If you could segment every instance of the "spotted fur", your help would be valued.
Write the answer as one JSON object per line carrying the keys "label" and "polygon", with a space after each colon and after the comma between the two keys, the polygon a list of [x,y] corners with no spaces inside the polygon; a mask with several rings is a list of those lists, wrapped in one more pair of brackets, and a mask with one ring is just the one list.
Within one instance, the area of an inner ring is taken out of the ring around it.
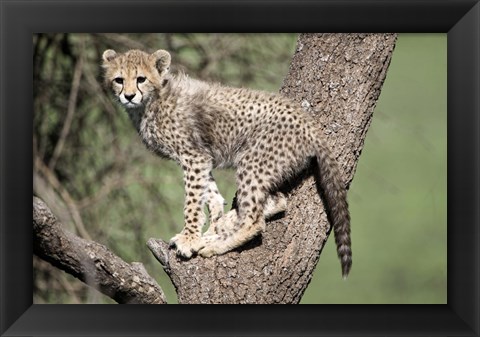
{"label": "spotted fur", "polygon": [[[197,253],[205,257],[221,254],[240,246],[262,232],[265,227],[265,219],[286,209],[286,197],[277,190],[283,182],[307,167],[316,158],[319,180],[333,226],[337,247],[344,277],[348,275],[351,265],[350,221],[345,187],[340,177],[339,169],[313,119],[290,100],[277,94],[217,85],[196,80],[183,75],[172,75],[169,71],[171,55],[163,49],[151,54],[132,49],[122,55],[110,49],[103,53],[103,65],[105,72],[105,83],[125,108],[146,147],[161,157],[175,160],[182,168],[184,173],[185,201],[184,211],[185,223],[183,230],[169,241],[179,255],[188,258]],[[220,194],[212,175],[212,168],[236,167],[237,195],[237,208],[224,215],[224,199]],[[203,211],[205,205],[209,208],[210,228],[202,235],[202,228],[207,219]]]}

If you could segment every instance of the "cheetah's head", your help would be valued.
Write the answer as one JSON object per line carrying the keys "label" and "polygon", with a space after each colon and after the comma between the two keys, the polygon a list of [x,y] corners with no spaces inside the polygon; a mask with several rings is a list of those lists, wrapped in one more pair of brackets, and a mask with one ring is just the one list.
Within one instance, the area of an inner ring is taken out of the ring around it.
{"label": "cheetah's head", "polygon": [[109,49],[103,53],[103,67],[105,70],[104,77],[106,85],[126,108],[137,108],[142,106],[147,102],[154,92],[160,88],[165,77],[169,70],[171,59],[170,54],[164,50],[159,50],[151,54],[138,50],[130,50],[122,54],[117,53],[113,50]]}

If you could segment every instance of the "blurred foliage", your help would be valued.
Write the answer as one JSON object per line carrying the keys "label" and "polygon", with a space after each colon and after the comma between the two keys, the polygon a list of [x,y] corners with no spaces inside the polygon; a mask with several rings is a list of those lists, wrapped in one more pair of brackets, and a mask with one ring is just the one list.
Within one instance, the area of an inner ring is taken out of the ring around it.
{"label": "blurred foliage", "polygon": [[[168,239],[182,228],[183,191],[181,170],[173,163],[156,158],[143,147],[124,110],[114,103],[102,86],[100,62],[102,52],[108,48],[123,51],[134,48],[147,50],[166,49],[172,53],[172,64],[195,78],[278,92],[295,48],[296,34],[37,34],[33,36],[34,64],[34,193],[44,199],[64,225],[81,236],[96,239],[128,262],[140,261],[165,291],[169,302],[175,302],[175,292],[168,278],[145,246],[149,237]],[[349,196],[353,222],[354,267],[348,280],[342,282],[332,239],[325,247],[313,279],[303,298],[303,303],[446,303],[446,35],[400,35]],[[39,259],[34,258],[34,303],[113,303],[109,299]],[[215,175],[222,194],[230,201],[236,188],[231,171],[216,171]]]}

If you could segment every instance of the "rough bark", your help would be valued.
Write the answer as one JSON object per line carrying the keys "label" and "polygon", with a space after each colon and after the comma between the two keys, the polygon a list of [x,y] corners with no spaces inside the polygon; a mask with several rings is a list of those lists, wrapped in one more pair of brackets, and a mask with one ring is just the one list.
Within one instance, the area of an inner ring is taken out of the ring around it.
{"label": "rough bark", "polygon": [[[148,245],[176,286],[179,303],[298,303],[311,279],[322,249],[328,237],[330,226],[313,178],[307,178],[292,188],[289,194],[288,207],[284,217],[269,222],[263,235],[244,246],[227,254],[206,259],[197,257],[187,260],[179,259],[162,240],[150,239]],[[291,64],[289,73],[285,79],[281,92],[298,103],[316,119],[342,168],[345,185],[349,186],[354,174],[374,108],[390,62],[396,39],[396,34],[302,34],[299,38],[296,51]],[[341,276],[339,266],[339,282]]]}
{"label": "rough bark", "polygon": [[114,254],[104,246],[96,242],[83,239],[65,230],[48,207],[41,199],[33,197],[33,215],[34,253],[41,258],[49,262],[53,265],[71,274],[87,284],[95,288],[120,303],[162,304],[166,303],[165,297],[162,290],[155,280],[149,276],[141,263],[128,264]]}

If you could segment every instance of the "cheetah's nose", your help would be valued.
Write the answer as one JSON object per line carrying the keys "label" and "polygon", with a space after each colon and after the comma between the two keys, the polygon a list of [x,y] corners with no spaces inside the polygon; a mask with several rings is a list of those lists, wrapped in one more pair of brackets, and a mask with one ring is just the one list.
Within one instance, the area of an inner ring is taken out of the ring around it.
{"label": "cheetah's nose", "polygon": [[124,96],[128,101],[132,101],[132,100],[135,96],[135,94],[131,94],[133,95],[124,95]]}

